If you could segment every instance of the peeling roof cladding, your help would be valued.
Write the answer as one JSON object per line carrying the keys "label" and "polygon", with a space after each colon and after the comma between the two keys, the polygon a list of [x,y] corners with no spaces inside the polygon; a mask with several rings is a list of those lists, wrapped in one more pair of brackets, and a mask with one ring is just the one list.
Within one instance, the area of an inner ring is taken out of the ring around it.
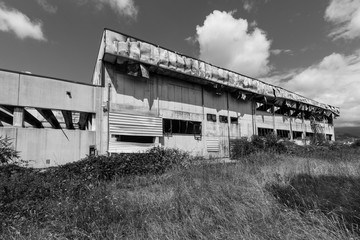
{"label": "peeling roof cladding", "polygon": [[317,113],[322,112],[328,116],[332,113],[338,117],[340,113],[339,108],[314,101],[280,87],[265,83],[259,80],[242,75],[210,64],[203,61],[180,54],[124,34],[107,29],[105,29],[105,50],[104,55],[107,54],[118,56],[141,63],[146,64],[192,77],[203,79],[210,82],[272,98],[283,101],[289,107],[295,106],[299,109]]}

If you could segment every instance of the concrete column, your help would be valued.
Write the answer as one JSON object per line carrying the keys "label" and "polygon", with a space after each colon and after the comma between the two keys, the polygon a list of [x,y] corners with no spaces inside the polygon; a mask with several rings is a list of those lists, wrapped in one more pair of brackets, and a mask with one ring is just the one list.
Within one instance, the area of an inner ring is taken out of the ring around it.
{"label": "concrete column", "polygon": [[24,127],[24,108],[20,107],[16,107],[14,108],[13,119],[13,126],[16,127]]}
{"label": "concrete column", "polygon": [[275,108],[273,104],[271,108],[271,109],[273,121],[273,127],[274,135],[277,136],[276,126],[275,119]]}
{"label": "concrete column", "polygon": [[292,122],[294,118],[291,117],[291,115],[289,120],[290,126],[290,138],[291,142],[293,139],[293,135]]}
{"label": "concrete column", "polygon": [[304,142],[304,145],[306,145],[306,128],[305,124],[304,111],[301,112],[302,118],[302,128],[303,132],[302,134],[302,138]]}

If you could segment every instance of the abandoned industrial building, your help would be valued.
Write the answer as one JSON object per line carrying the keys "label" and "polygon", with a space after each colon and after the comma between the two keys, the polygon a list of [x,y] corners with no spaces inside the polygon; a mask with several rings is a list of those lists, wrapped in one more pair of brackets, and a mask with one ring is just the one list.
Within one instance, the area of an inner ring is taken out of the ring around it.
{"label": "abandoned industrial building", "polygon": [[142,151],[154,146],[175,147],[203,157],[228,157],[231,139],[273,133],[284,138],[304,143],[315,132],[319,132],[328,140],[335,140],[333,119],[339,115],[339,108],[317,102],[289,91],[175,52],[148,42],[106,28],[103,33],[93,75],[92,84],[87,84],[5,70],[0,70],[0,136],[11,138],[16,149],[23,160],[29,160],[32,167],[48,167],[78,160],[89,154],[109,154],[113,153]]}

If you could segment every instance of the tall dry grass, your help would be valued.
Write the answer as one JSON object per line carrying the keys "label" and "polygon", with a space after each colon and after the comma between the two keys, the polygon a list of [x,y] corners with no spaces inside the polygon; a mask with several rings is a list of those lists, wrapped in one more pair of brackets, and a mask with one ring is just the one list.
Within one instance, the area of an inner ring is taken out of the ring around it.
{"label": "tall dry grass", "polygon": [[[150,175],[117,177],[111,181],[81,182],[74,182],[69,193],[65,190],[52,197],[40,199],[23,212],[9,218],[3,217],[0,239],[356,239],[360,238],[357,219],[360,202],[359,162],[349,158],[345,161],[307,158],[272,154],[256,153],[230,164],[201,164],[171,170],[159,175]],[[20,201],[11,204],[25,204]]]}

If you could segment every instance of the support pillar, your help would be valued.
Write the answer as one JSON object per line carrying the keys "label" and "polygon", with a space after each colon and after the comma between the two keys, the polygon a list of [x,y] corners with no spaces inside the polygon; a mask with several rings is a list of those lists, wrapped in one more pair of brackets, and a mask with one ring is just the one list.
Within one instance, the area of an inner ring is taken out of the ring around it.
{"label": "support pillar", "polygon": [[24,108],[20,107],[16,107],[14,108],[13,119],[13,126],[16,127],[24,127]]}
{"label": "support pillar", "polygon": [[275,108],[273,104],[271,108],[271,109],[273,121],[273,127],[274,135],[277,136],[277,133],[275,119]]}

